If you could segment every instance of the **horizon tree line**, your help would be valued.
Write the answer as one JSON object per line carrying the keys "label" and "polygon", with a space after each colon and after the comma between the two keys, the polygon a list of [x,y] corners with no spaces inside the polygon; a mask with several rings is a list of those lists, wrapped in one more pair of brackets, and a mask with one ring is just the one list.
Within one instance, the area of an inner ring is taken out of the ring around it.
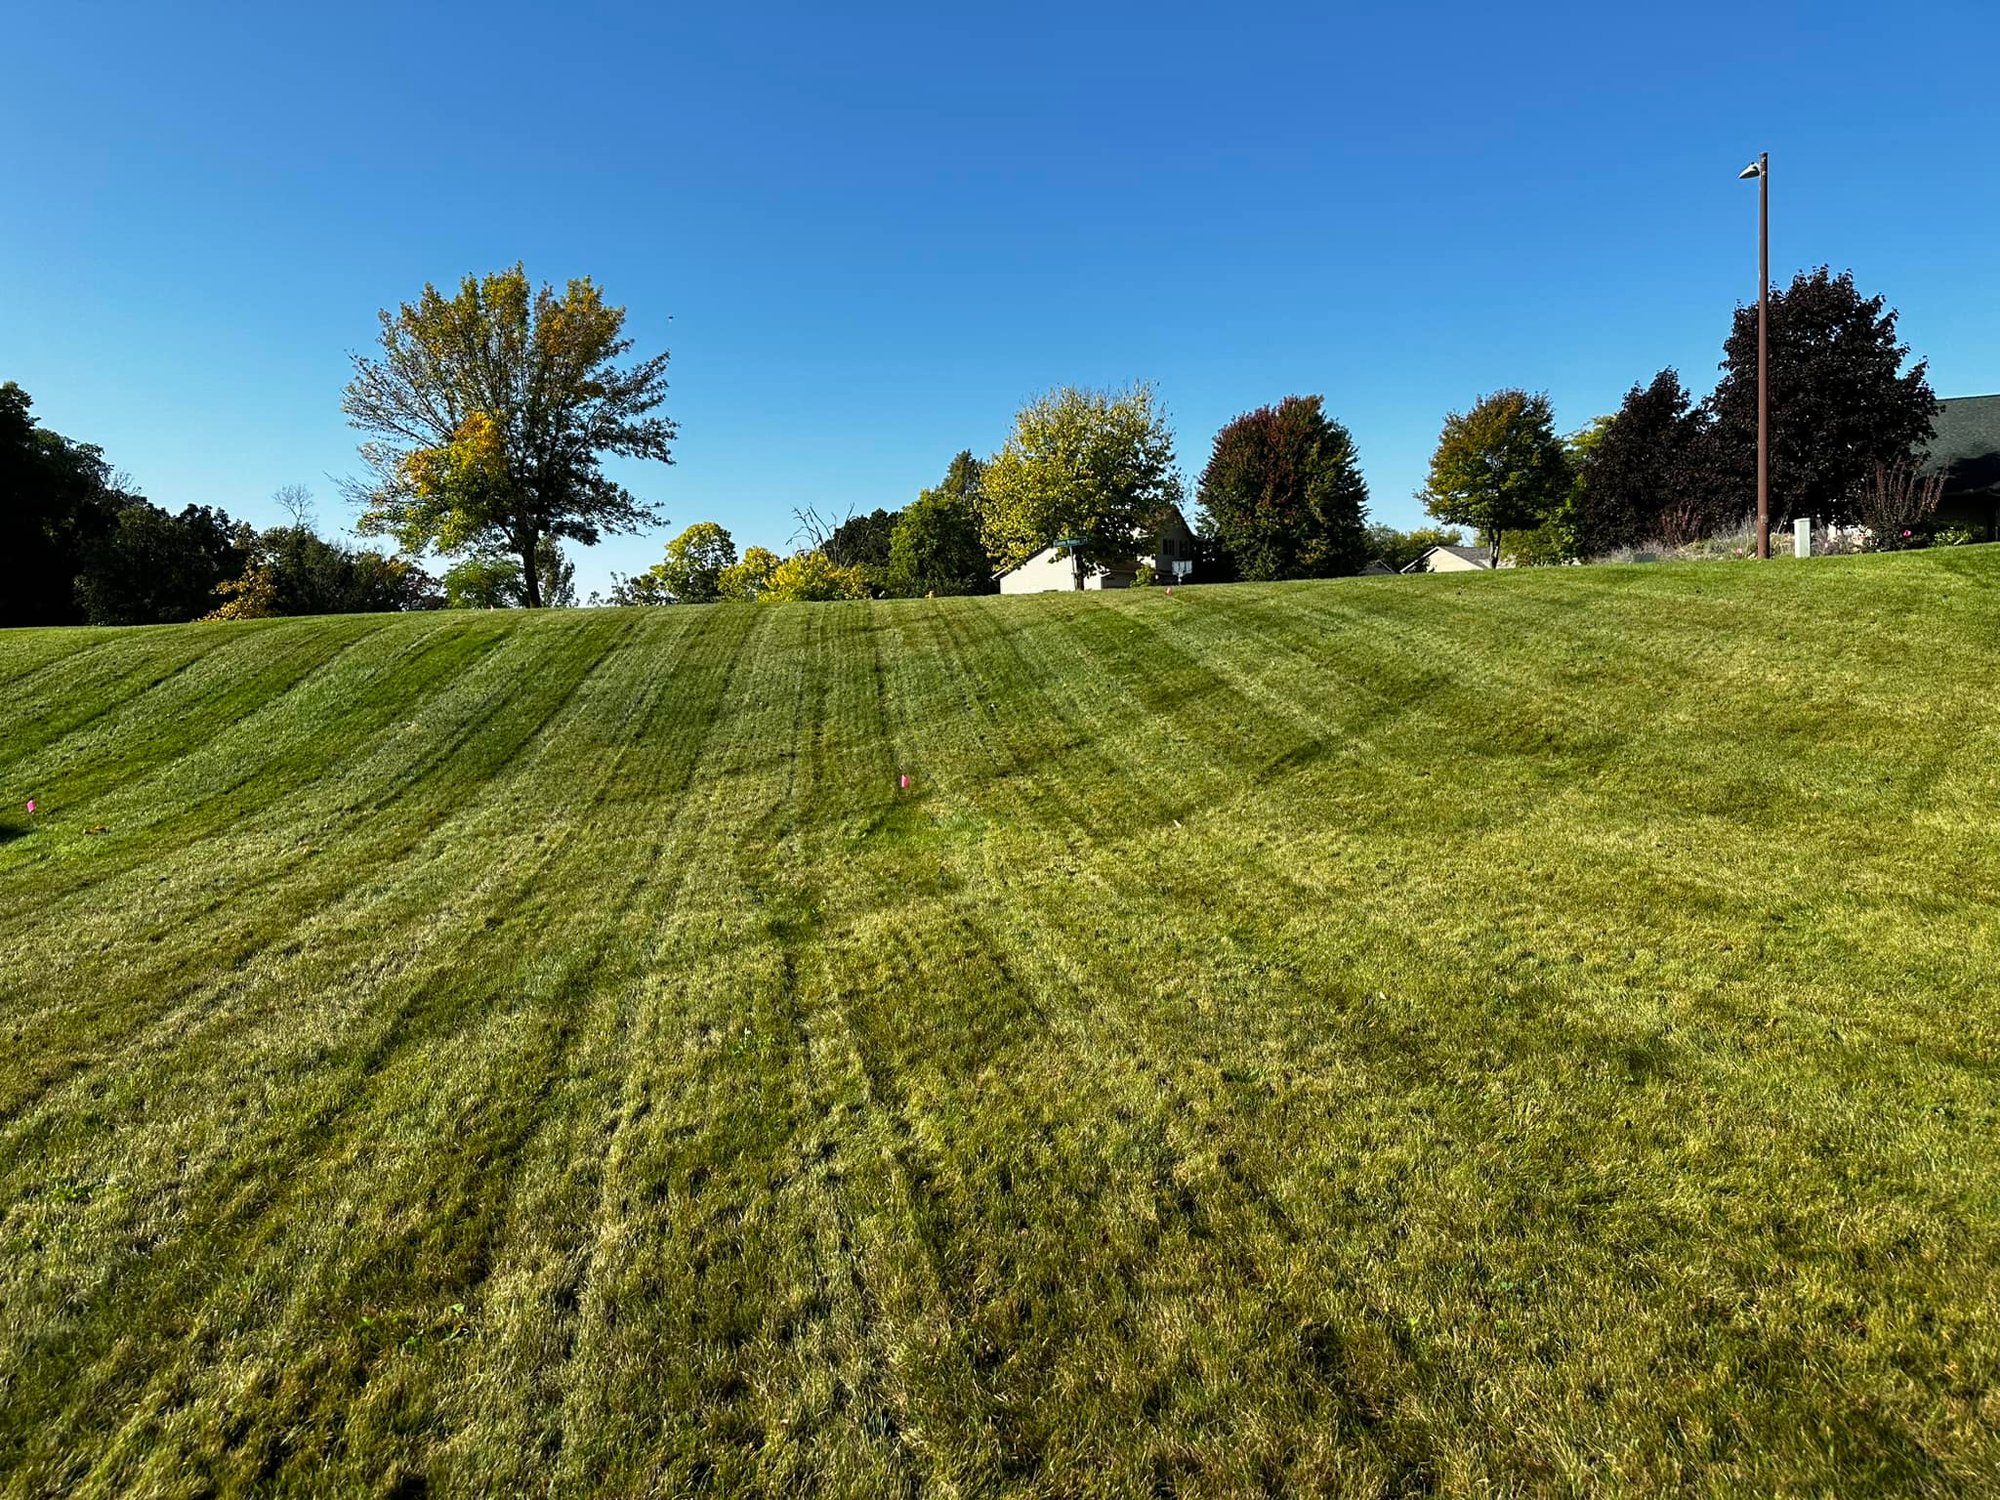
{"label": "horizon tree line", "polygon": [[[659,511],[604,475],[602,460],[619,455],[671,464],[676,425],[664,416],[666,352],[631,361],[625,317],[588,278],[534,288],[519,265],[381,312],[377,353],[356,357],[341,408],[359,431],[366,478],[344,484],[361,535],[393,538],[393,554],[320,538],[305,493],[290,486],[273,498],[291,522],[259,531],[204,505],[172,514],[150,503],[93,448],[40,427],[19,385],[0,386],[0,496],[24,551],[0,623],[132,623],[363,610],[575,604],[574,564],[562,548],[659,524]],[[1406,563],[1427,545],[1475,533],[1494,561],[1555,562],[1712,534],[1746,510],[1755,472],[1755,306],[1734,310],[1714,391],[1697,402],[1671,367],[1630,388],[1617,409],[1562,437],[1546,394],[1503,388],[1446,417],[1419,499],[1440,526],[1404,531],[1372,521],[1355,439],[1316,395],[1290,395],[1235,417],[1216,434],[1194,487],[1198,581],[1329,577]],[[905,507],[849,515],[832,527],[803,512],[809,544],[787,556],[736,542],[714,521],[683,529],[654,568],[613,582],[614,604],[857,598],[989,592],[996,574],[1065,539],[1087,570],[1127,558],[1187,499],[1163,402],[1149,383],[1110,392],[1060,386],[1023,406],[1002,448],[983,460],[966,448]],[[1771,293],[1772,514],[1847,521],[1905,479],[1931,436],[1936,403],[1923,362],[1897,338],[1895,311],[1822,265]]]}

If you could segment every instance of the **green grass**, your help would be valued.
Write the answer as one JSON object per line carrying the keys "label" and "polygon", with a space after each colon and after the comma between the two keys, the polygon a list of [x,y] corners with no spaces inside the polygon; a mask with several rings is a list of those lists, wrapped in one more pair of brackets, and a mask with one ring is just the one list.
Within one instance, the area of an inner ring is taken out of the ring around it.
{"label": "green grass", "polygon": [[2000,1489],[2000,692],[2000,548],[1796,564],[1604,569],[1009,600],[335,619],[0,637],[0,1494],[860,1494],[1959,1494]]}

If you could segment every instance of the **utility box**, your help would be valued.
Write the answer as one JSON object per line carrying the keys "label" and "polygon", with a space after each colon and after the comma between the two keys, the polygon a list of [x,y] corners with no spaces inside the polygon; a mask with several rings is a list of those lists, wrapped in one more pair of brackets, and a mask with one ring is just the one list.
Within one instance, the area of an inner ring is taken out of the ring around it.
{"label": "utility box", "polygon": [[1797,518],[1794,523],[1795,541],[1795,556],[1801,558],[1809,557],[1811,553],[1811,518]]}

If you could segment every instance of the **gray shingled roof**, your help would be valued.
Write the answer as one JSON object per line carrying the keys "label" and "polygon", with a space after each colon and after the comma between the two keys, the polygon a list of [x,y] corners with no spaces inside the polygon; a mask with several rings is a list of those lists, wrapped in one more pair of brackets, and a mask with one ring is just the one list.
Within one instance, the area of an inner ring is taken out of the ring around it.
{"label": "gray shingled roof", "polygon": [[1984,396],[1949,398],[1940,402],[1925,467],[1928,472],[1944,471],[1947,476],[1946,494],[2000,488],[2000,394]]}

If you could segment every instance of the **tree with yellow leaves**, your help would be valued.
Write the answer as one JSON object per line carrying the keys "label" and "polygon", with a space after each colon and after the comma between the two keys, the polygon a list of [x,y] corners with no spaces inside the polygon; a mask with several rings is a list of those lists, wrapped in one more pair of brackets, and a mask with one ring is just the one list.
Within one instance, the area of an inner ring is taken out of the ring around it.
{"label": "tree with yellow leaves", "polygon": [[446,554],[501,553],[520,560],[524,603],[540,608],[546,592],[541,563],[550,537],[594,545],[601,534],[633,531],[660,521],[659,513],[601,472],[605,455],[670,461],[675,424],[653,413],[665,398],[667,353],[620,366],[633,341],[624,334],[625,309],[609,305],[590,279],[572,280],[560,295],[547,283],[534,290],[519,264],[486,277],[466,276],[451,297],[428,285],[416,301],[382,313],[379,356],[358,356],[342,405],[352,425],[370,435],[359,450],[372,478],[351,488],[362,509],[358,530],[395,537],[407,551],[434,548]]}

